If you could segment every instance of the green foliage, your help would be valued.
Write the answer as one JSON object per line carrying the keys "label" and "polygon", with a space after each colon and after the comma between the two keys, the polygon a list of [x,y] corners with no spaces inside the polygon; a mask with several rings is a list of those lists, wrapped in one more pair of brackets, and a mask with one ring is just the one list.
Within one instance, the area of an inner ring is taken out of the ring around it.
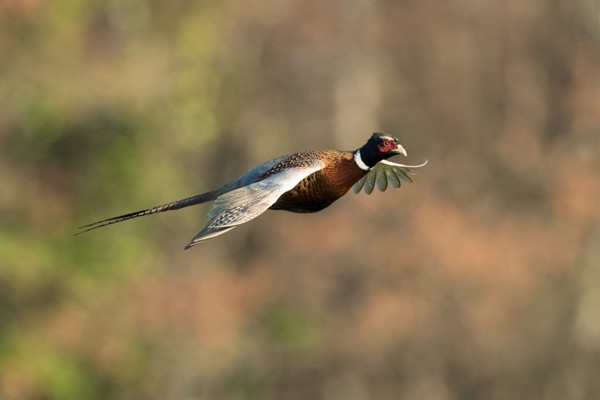
{"label": "green foliage", "polygon": [[283,353],[291,356],[300,357],[305,356],[312,351],[318,350],[319,341],[321,340],[321,329],[314,317],[310,316],[307,311],[291,305],[279,303],[273,305],[267,309],[261,319],[263,329],[265,336],[265,341]]}

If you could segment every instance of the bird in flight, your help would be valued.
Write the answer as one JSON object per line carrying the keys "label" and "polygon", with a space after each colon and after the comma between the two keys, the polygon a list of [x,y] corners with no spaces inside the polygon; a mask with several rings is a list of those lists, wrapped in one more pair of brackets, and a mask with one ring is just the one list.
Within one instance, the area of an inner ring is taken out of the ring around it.
{"label": "bird in flight", "polygon": [[366,144],[354,151],[321,150],[299,152],[274,158],[257,166],[245,174],[220,188],[201,194],[146,209],[125,214],[82,226],[76,235],[98,228],[139,217],[182,208],[211,201],[215,201],[209,213],[204,227],[184,249],[187,249],[207,240],[227,232],[244,223],[257,217],[268,209],[304,213],[317,212],[327,207],[348,192],[351,187],[356,194],[363,190],[367,194],[371,194],[376,184],[380,191],[385,191],[389,184],[395,188],[400,187],[402,181],[412,182],[410,175],[415,173],[413,169],[423,167],[428,161],[415,165],[405,165],[392,162],[386,159],[398,154],[407,155],[406,151],[396,138],[384,133],[373,133]]}

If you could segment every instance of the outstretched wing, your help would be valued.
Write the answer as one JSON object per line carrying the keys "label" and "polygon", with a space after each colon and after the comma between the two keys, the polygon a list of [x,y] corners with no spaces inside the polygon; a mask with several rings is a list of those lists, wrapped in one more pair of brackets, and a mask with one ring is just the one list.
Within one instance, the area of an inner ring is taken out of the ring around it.
{"label": "outstretched wing", "polygon": [[184,249],[187,249],[201,242],[222,234],[241,224],[249,221],[260,215],[276,202],[281,195],[296,186],[302,179],[323,168],[322,162],[316,161],[311,164],[299,167],[285,169],[264,179],[225,193],[217,197],[208,215],[208,220],[205,226]]}
{"label": "outstretched wing", "polygon": [[359,193],[363,189],[366,194],[371,194],[376,184],[380,191],[384,192],[390,183],[393,188],[399,188],[402,182],[412,182],[410,175],[417,174],[413,169],[422,167],[426,165],[428,161],[427,160],[420,164],[416,165],[406,165],[395,163],[387,160],[383,160],[378,163],[362,178],[354,184],[353,189],[354,193]]}

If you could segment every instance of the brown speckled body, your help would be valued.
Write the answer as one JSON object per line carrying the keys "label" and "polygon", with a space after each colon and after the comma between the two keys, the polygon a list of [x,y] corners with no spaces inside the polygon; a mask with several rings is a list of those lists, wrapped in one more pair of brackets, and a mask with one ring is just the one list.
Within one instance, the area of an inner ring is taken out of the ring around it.
{"label": "brown speckled body", "polygon": [[292,189],[282,195],[270,208],[274,210],[283,210],[300,213],[310,213],[322,210],[344,195],[358,180],[368,172],[359,168],[353,158],[353,153],[331,150],[319,151],[296,153],[288,158],[287,163],[313,162],[316,158],[325,164],[324,168],[308,176],[301,181]]}

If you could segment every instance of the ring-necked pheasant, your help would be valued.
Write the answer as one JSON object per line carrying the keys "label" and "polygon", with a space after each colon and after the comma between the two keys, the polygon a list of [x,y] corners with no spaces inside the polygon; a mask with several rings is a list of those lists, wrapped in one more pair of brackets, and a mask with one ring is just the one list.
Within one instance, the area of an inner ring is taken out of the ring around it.
{"label": "ring-necked pheasant", "polygon": [[325,150],[300,152],[275,158],[259,165],[239,178],[218,189],[166,204],[110,218],[80,227],[78,234],[108,225],[139,217],[182,208],[211,201],[215,201],[208,215],[208,220],[205,226],[184,249],[187,249],[209,239],[227,232],[241,224],[250,221],[269,209],[305,213],[317,212],[327,207],[343,195],[352,187],[357,194],[362,189],[370,195],[376,183],[380,191],[385,191],[389,183],[396,188],[400,187],[402,181],[413,182],[409,175],[414,173],[413,168],[423,167],[427,162],[411,166],[391,162],[386,159],[398,154],[408,155],[395,137],[381,133],[373,133],[365,145],[354,151]]}

